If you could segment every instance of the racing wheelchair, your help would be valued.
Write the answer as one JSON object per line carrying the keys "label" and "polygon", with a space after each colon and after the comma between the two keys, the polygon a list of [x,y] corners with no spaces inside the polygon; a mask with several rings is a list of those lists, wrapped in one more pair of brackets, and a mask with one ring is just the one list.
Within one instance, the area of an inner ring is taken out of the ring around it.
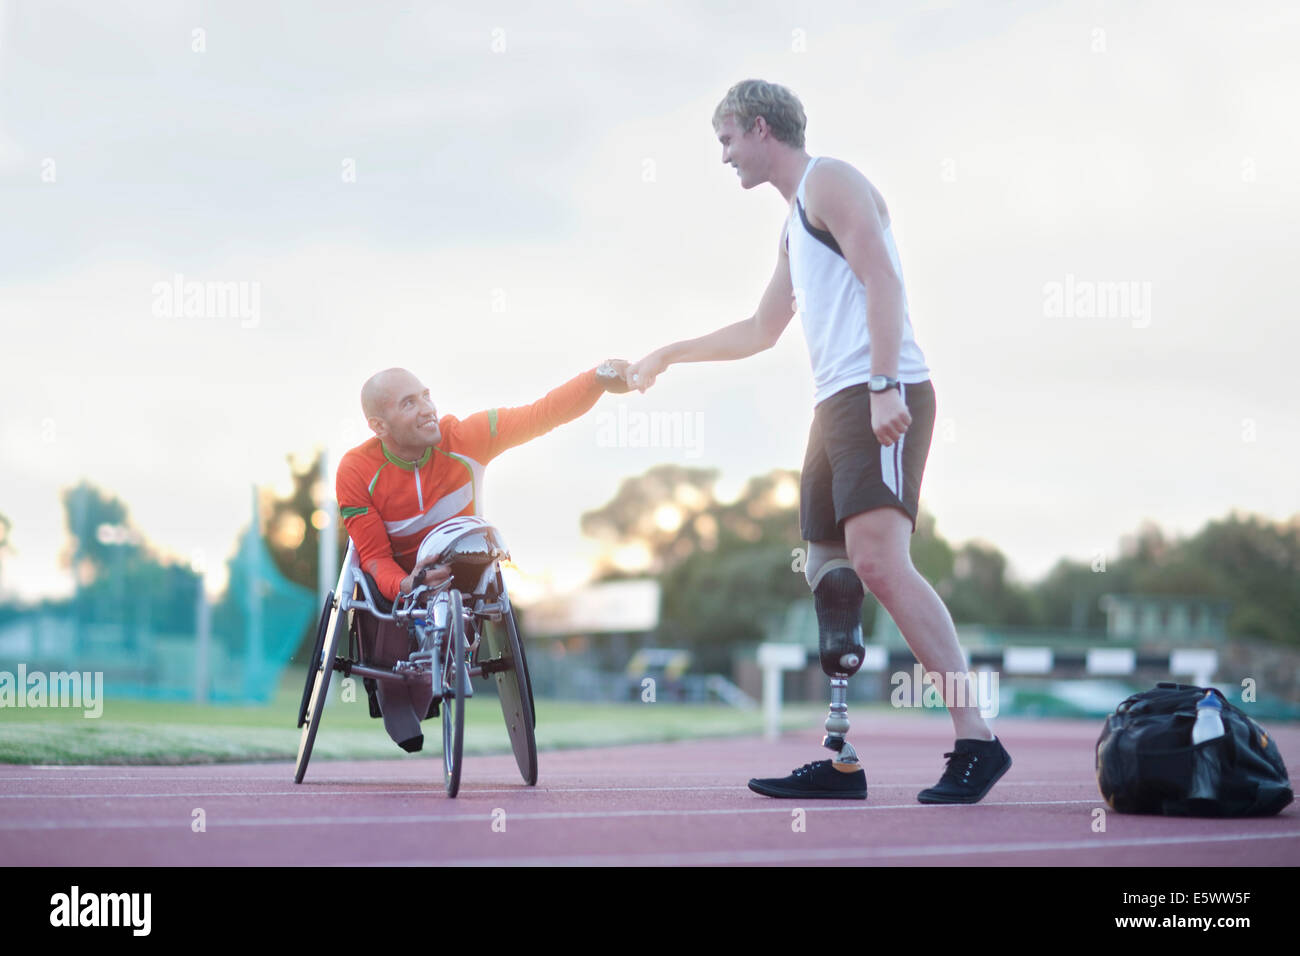
{"label": "racing wheelchair", "polygon": [[[498,529],[479,516],[463,516],[443,521],[428,533],[418,551],[417,564],[432,556],[451,569],[451,576],[437,585],[421,585],[389,606],[373,580],[360,567],[355,545],[350,541],[336,589],[329,594],[322,610],[297,718],[302,730],[294,783],[303,781],[326,702],[331,676],[335,671],[381,685],[432,692],[426,719],[441,711],[444,785],[450,798],[457,795],[461,776],[465,701],[474,695],[471,677],[491,678],[495,683],[515,759],[526,785],[535,785],[538,776],[533,695],[523,645],[499,563],[510,556]],[[374,660],[374,648],[360,635],[360,615],[404,630],[410,653],[390,663]],[[346,654],[337,653],[344,628],[350,634]],[[380,717],[372,694],[371,715]]]}

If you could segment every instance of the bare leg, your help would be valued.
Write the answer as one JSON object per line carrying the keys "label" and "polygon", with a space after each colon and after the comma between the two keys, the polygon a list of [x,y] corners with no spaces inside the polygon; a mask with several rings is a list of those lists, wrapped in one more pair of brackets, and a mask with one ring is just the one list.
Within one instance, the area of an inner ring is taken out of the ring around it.
{"label": "bare leg", "polygon": [[[894,619],[908,645],[926,672],[962,673],[968,670],[951,617],[940,597],[912,565],[909,550],[912,529],[910,520],[902,511],[887,507],[854,515],[845,522],[846,547],[854,568],[862,582]],[[979,712],[979,703],[972,694],[967,694],[964,706],[956,706],[957,701],[945,699],[957,739],[993,740],[993,733]],[[950,687],[940,687],[940,694]]]}

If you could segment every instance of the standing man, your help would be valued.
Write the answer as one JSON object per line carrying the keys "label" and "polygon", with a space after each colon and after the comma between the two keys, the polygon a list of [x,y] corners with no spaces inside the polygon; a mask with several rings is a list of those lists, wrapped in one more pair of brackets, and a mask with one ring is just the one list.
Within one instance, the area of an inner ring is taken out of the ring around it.
{"label": "standing man", "polygon": [[913,334],[889,212],[879,192],[858,170],[841,160],[810,156],[804,148],[805,115],[801,102],[784,86],[748,79],[732,87],[714,112],[713,125],[722,147],[722,162],[733,166],[745,190],[770,182],[791,206],[778,246],[775,270],[754,316],[701,337],[664,346],[627,368],[627,383],[644,392],[666,368],[675,363],[741,359],[774,346],[798,307],[811,356],[816,387],[814,418],[801,477],[801,531],[809,546],[806,575],[817,610],[821,666],[831,679],[831,707],[823,743],[837,756],[802,766],[787,777],[750,780],[750,789],[772,797],[866,799],[866,776],[847,740],[847,680],[862,664],[861,608],[866,586],[888,611],[926,672],[952,676],[941,683],[957,739],[939,784],[917,795],[921,803],[976,803],[1012,765],[1010,757],[979,712],[952,620],[938,595],[911,563],[909,549],[936,410],[928,366]]}

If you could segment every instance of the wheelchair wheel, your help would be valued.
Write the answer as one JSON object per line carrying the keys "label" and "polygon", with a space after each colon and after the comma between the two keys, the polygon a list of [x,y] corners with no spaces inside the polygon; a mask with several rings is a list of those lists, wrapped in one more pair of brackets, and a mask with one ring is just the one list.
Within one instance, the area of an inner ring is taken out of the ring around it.
{"label": "wheelchair wheel", "polygon": [[458,793],[462,763],[466,669],[465,658],[467,646],[461,593],[453,588],[449,592],[448,608],[449,618],[446,652],[443,665],[440,669],[444,780],[449,797],[455,797]]}
{"label": "wheelchair wheel", "polygon": [[538,777],[538,766],[535,736],[535,719],[530,680],[512,608],[504,617],[504,626],[496,625],[487,630],[490,654],[509,663],[508,667],[493,673],[508,734],[520,773],[529,786],[535,785]]}
{"label": "wheelchair wheel", "polygon": [[531,677],[528,669],[524,644],[522,637],[519,632],[517,620],[512,607],[508,616],[508,624],[512,637],[518,648],[520,666],[527,690],[527,699],[531,726],[535,729],[536,725],[535,703],[531,681]]}
{"label": "wheelchair wheel", "polygon": [[347,614],[331,604],[327,609],[328,619],[322,632],[321,649],[311,662],[308,678],[311,688],[306,707],[301,716],[304,721],[295,771],[295,784],[301,783],[305,774],[328,695],[328,689],[333,669],[338,638]]}
{"label": "wheelchair wheel", "polygon": [[308,659],[308,668],[301,700],[297,723],[297,727],[301,728],[306,721],[307,712],[324,642],[333,604],[334,593],[330,590],[323,607],[316,634],[313,651]]}
{"label": "wheelchair wheel", "polygon": [[[528,669],[524,644],[512,606],[510,604],[508,618],[508,627],[513,631],[514,639],[518,645],[519,655],[527,686],[527,696],[531,723],[535,731],[536,724],[535,703],[530,673]],[[496,578],[499,594],[505,598],[507,605],[509,605],[509,598],[500,569],[498,569]]]}

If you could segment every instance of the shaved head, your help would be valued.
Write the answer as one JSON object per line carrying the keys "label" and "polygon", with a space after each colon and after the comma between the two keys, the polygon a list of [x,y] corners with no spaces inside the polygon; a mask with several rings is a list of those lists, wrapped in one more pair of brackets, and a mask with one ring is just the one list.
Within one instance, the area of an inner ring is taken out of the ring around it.
{"label": "shaved head", "polygon": [[361,391],[361,404],[369,426],[391,452],[408,461],[418,460],[430,447],[438,444],[442,437],[435,406],[428,390],[414,374],[403,368],[390,368],[374,374],[364,384]]}
{"label": "shaved head", "polygon": [[361,391],[361,401],[363,412],[367,419],[376,418],[384,418],[387,408],[401,396],[404,392],[418,392],[423,389],[417,378],[410,371],[400,368],[390,368],[377,373],[365,382]]}

